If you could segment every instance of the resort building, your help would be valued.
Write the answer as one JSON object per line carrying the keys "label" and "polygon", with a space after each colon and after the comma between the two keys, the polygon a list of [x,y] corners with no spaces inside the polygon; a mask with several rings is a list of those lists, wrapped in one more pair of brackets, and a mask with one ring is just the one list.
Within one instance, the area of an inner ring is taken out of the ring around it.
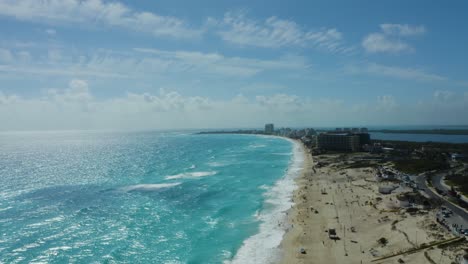
{"label": "resort building", "polygon": [[274,124],[266,124],[265,127],[265,131],[264,129],[265,134],[273,134],[274,132]]}
{"label": "resort building", "polygon": [[352,152],[360,150],[360,145],[359,136],[355,134],[349,133],[322,133],[317,136],[317,147],[321,149],[327,150],[346,151],[352,151]]}
{"label": "resort building", "polygon": [[358,132],[354,133],[350,132],[343,132],[331,131],[333,132],[322,133],[317,136],[317,147],[324,150],[347,151],[355,152],[361,150],[361,146],[368,144],[370,144],[370,135],[367,133],[362,133]]}

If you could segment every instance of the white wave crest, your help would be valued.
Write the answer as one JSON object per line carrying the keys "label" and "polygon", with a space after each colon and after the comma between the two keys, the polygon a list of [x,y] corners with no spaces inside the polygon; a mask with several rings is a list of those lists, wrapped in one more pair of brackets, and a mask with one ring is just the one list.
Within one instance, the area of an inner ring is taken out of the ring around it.
{"label": "white wave crest", "polygon": [[136,191],[153,191],[160,190],[160,189],[173,187],[182,184],[179,182],[175,182],[177,183],[173,183],[153,184],[142,184],[127,186],[120,189],[121,190],[125,192]]}
{"label": "white wave crest", "polygon": [[251,144],[247,146],[249,147],[247,148],[255,148],[253,149],[258,148],[263,148],[267,146],[264,144]]}
{"label": "white wave crest", "polygon": [[209,165],[211,167],[222,167],[227,165],[227,163],[221,162],[208,162],[207,165]]}
{"label": "white wave crest", "polygon": [[293,192],[297,187],[294,180],[300,173],[302,169],[304,160],[304,153],[300,144],[294,140],[289,140],[293,144],[293,155],[286,176],[274,183],[276,184],[267,190],[265,202],[267,205],[263,211],[257,212],[254,217],[260,221],[260,229],[258,233],[246,239],[234,258],[230,261],[225,261],[224,264],[230,264],[269,263],[277,263],[281,256],[281,252],[279,246],[287,229],[287,216],[285,213],[293,204],[291,199]]}
{"label": "white wave crest", "polygon": [[215,171],[206,171],[204,172],[192,172],[182,173],[165,177],[166,180],[180,179],[191,178],[199,178],[203,177],[210,176],[217,174],[217,172]]}

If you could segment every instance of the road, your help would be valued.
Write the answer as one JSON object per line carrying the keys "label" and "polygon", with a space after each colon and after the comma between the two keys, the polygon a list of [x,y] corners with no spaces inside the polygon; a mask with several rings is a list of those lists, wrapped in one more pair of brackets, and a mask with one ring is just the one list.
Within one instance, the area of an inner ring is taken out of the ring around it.
{"label": "road", "polygon": [[[432,198],[440,200],[446,208],[450,209],[455,215],[450,218],[454,218],[452,220],[456,221],[456,223],[465,227],[468,227],[468,212],[457,206],[448,201],[446,197],[441,196],[434,192],[428,187],[424,176],[420,176],[416,178],[416,182],[419,188],[429,195]],[[440,180],[444,175],[444,173],[439,173],[435,175],[432,178],[436,180],[433,183],[438,189],[437,182],[440,186]],[[456,215],[460,216],[460,219],[456,217]],[[443,190],[446,188],[439,188]]]}

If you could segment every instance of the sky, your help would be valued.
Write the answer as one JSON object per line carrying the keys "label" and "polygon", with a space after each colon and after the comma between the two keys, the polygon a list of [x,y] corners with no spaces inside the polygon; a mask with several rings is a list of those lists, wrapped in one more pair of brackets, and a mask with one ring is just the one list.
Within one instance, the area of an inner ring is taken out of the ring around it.
{"label": "sky", "polygon": [[408,0],[376,1],[369,0],[349,1],[336,0],[314,1],[239,0],[235,1],[121,0],[0,0],[0,130],[38,130],[121,129],[128,130],[203,128],[236,128],[259,127],[271,122],[277,126],[308,127],[341,126],[424,125],[468,125],[468,15],[468,2],[462,0],[442,1]]}

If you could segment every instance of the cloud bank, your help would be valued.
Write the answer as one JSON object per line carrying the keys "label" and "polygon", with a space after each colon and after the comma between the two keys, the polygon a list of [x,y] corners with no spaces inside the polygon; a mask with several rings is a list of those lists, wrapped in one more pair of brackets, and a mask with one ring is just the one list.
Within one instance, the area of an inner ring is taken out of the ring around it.
{"label": "cloud bank", "polygon": [[16,130],[43,129],[112,129],[127,130],[206,128],[260,127],[266,122],[273,122],[280,126],[333,126],[337,124],[350,125],[362,125],[377,124],[381,125],[437,123],[442,124],[468,123],[468,117],[454,114],[468,111],[468,95],[455,97],[451,91],[436,91],[431,99],[411,104],[402,104],[392,95],[379,96],[372,102],[354,104],[338,99],[317,99],[284,94],[264,95],[248,98],[240,95],[224,100],[216,100],[205,97],[193,96],[184,96],[176,92],[160,90],[158,94],[144,93],[128,93],[123,96],[100,100],[94,97],[87,81],[73,78],[65,89],[48,89],[42,96],[35,98],[23,98],[17,95],[0,93],[0,120],[3,129]]}

